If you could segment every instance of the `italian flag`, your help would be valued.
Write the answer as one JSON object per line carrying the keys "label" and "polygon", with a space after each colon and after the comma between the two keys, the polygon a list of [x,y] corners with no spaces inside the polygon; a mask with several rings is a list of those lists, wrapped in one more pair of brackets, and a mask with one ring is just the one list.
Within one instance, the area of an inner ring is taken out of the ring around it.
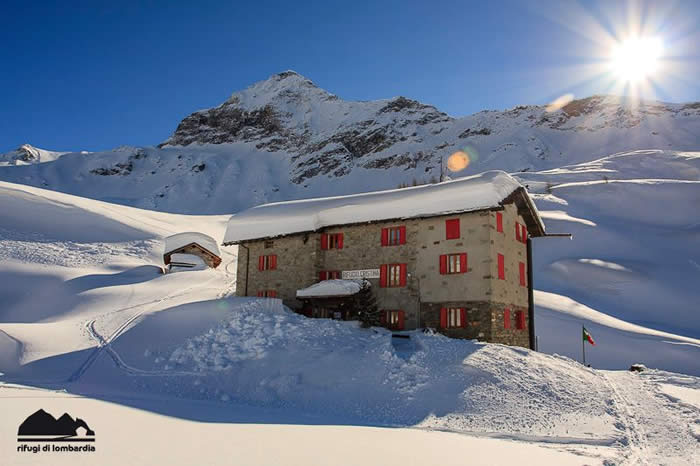
{"label": "italian flag", "polygon": [[592,345],[595,346],[595,342],[591,334],[583,327],[583,339],[584,343],[586,341]]}

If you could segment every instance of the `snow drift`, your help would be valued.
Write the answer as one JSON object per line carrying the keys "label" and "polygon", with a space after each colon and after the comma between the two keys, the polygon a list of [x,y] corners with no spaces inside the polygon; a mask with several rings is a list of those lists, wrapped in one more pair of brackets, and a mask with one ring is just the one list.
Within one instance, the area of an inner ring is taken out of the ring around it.
{"label": "snow drift", "polygon": [[[287,311],[277,299],[230,298],[223,301],[189,305],[169,317],[164,313],[150,315],[139,325],[122,336],[113,346],[126,365],[169,377],[167,385],[156,386],[151,378],[144,382],[148,389],[190,398],[223,400],[321,415],[330,423],[360,422],[364,425],[422,425],[441,429],[587,438],[609,442],[620,434],[614,424],[615,411],[605,402],[613,395],[601,375],[566,358],[535,353],[525,349],[451,339],[438,334],[408,333],[410,345],[383,329],[360,329],[357,323],[307,318]],[[145,335],[163,334],[173,328],[176,338],[168,337],[159,346],[157,340],[146,341]],[[187,330],[192,319],[201,312],[202,318],[196,329]],[[87,379],[96,381],[101,377],[99,369]],[[211,328],[205,330],[201,321],[209,321]]]}

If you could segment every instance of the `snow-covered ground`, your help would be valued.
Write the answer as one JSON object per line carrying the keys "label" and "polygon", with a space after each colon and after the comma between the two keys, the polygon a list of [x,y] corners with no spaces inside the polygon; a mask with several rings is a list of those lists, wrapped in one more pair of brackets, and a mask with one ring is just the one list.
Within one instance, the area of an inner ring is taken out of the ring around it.
{"label": "snow-covered ground", "polygon": [[[534,173],[522,173],[517,175],[529,188],[550,232],[573,232],[573,241],[561,237],[534,240],[534,284],[537,289],[548,292],[537,294],[538,318],[537,326],[541,350],[580,358],[580,350],[564,343],[579,334],[582,321],[597,338],[598,345],[589,352],[589,362],[596,367],[619,368],[637,361],[668,369],[700,375],[700,315],[696,310],[696,303],[700,302],[700,234],[700,153],[649,150],[621,153],[590,162]],[[670,338],[668,334],[646,332],[614,322],[610,317],[657,330],[690,338]]]}
{"label": "snow-covered ground", "polygon": [[[354,464],[361,462],[396,464],[463,463],[466,453],[473,464],[505,464],[524,459],[537,464],[689,464],[698,459],[700,378],[653,369],[659,367],[697,375],[698,340],[633,325],[552,293],[538,292],[538,331],[544,351],[576,356],[581,344],[580,323],[586,321],[599,343],[588,351],[594,366],[624,367],[638,360],[653,368],[640,374],[587,368],[566,357],[411,332],[409,339],[394,338],[384,329],[360,329],[356,323],[306,318],[287,311],[277,299],[234,298],[235,248],[222,248],[223,262],[218,269],[161,275],[163,238],[182,231],[198,231],[221,240],[228,217],[175,215],[146,211],[9,183],[0,183],[0,241],[0,296],[0,373],[0,402],[4,416],[0,428],[4,462],[11,464],[97,464],[150,464],[156,456],[171,464],[191,464],[204,458],[211,464],[228,464],[234,456],[241,464]],[[47,455],[17,452],[14,435],[20,422],[40,407],[59,417],[64,411],[86,419],[97,434],[97,453],[76,455]],[[616,262],[593,255],[592,265]]]}

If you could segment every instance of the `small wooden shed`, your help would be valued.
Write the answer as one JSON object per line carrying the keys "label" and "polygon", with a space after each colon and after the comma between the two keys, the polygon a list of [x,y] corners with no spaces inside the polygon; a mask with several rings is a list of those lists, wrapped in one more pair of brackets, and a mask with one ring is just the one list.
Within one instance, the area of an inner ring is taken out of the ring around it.
{"label": "small wooden shed", "polygon": [[190,254],[200,257],[209,267],[214,268],[218,267],[221,262],[221,253],[215,240],[211,236],[196,232],[182,232],[165,238],[164,254],[163,258],[165,266],[171,264],[172,254]]}

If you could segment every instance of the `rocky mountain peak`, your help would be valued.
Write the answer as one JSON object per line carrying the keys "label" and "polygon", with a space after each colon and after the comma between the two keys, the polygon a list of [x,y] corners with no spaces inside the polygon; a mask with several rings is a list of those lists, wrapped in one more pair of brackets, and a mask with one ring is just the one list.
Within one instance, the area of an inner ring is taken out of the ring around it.
{"label": "rocky mountain peak", "polygon": [[25,143],[20,146],[16,149],[8,153],[0,154],[0,164],[18,165],[40,163],[54,160],[65,153],[59,152],[46,151]]}

